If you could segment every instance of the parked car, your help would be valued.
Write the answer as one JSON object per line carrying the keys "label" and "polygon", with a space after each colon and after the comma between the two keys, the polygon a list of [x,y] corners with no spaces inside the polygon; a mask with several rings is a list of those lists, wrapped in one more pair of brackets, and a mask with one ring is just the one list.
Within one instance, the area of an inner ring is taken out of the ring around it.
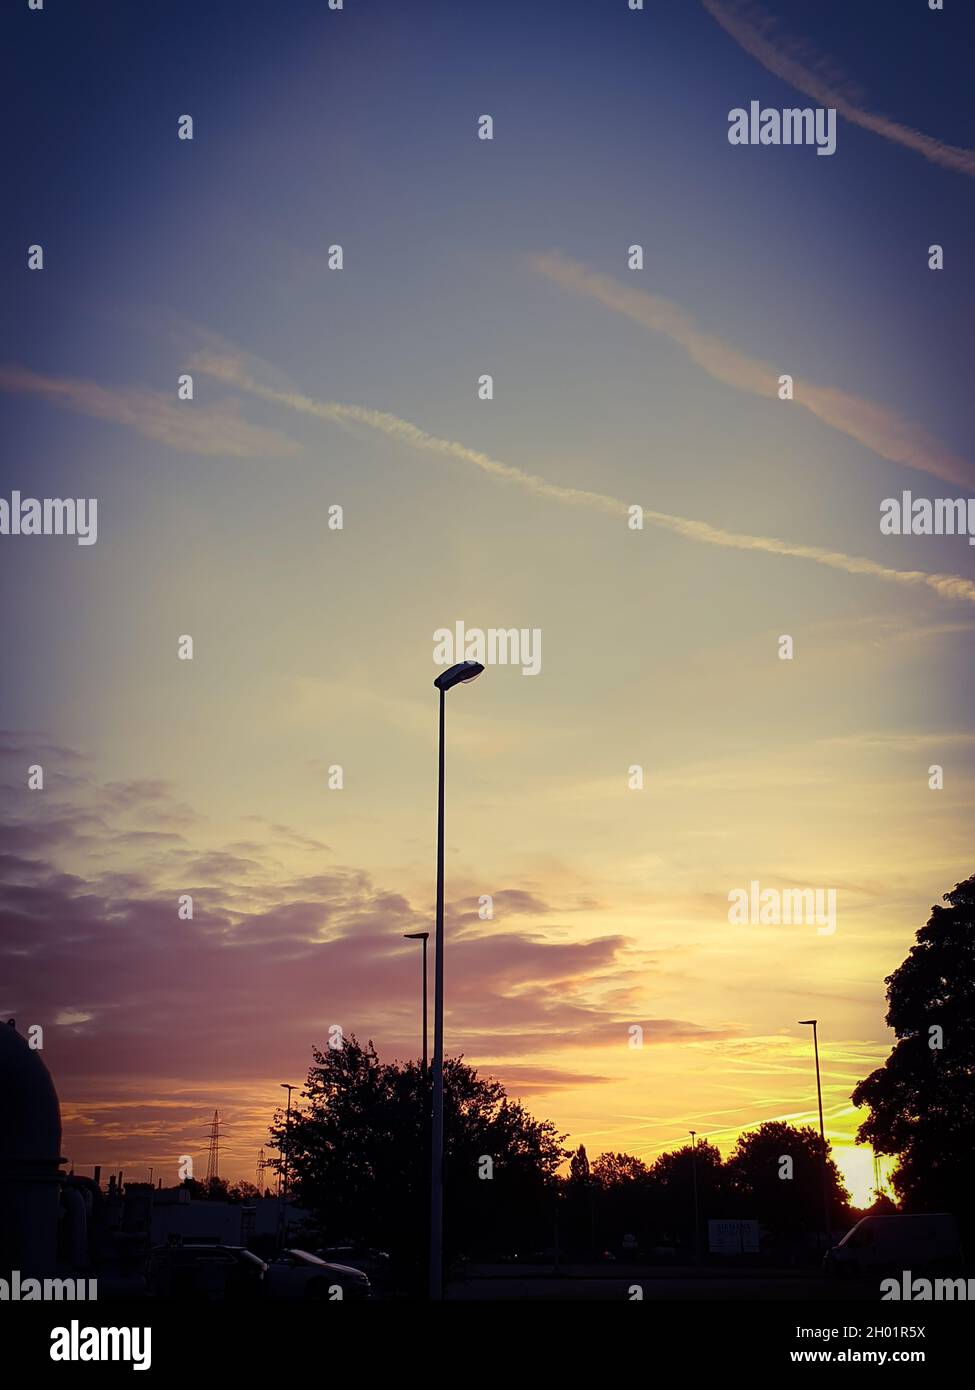
{"label": "parked car", "polygon": [[314,1250],[314,1254],[323,1261],[353,1268],[366,1274],[373,1289],[386,1287],[391,1281],[391,1259],[387,1252],[356,1244],[348,1243]]}
{"label": "parked car", "polygon": [[367,1299],[371,1292],[369,1278],[363,1271],[343,1264],[328,1262],[309,1252],[292,1248],[284,1251],[269,1262],[264,1283],[264,1296],[273,1299],[317,1299],[328,1300],[337,1298],[336,1289],[341,1289],[341,1299]]}
{"label": "parked car", "polygon": [[146,1279],[149,1296],[170,1299],[189,1299],[195,1301],[228,1301],[260,1297],[267,1265],[244,1247],[210,1244],[174,1244],[152,1248],[147,1256]]}
{"label": "parked car", "polygon": [[825,1257],[825,1267],[828,1273],[841,1278],[861,1278],[886,1272],[909,1270],[918,1274],[928,1271],[953,1272],[963,1264],[962,1248],[954,1216],[942,1213],[871,1215],[861,1219]]}

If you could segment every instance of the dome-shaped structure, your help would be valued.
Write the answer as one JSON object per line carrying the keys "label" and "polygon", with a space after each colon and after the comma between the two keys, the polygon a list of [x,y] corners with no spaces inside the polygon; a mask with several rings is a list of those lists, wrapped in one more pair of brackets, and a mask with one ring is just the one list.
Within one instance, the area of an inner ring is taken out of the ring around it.
{"label": "dome-shaped structure", "polygon": [[59,1196],[61,1123],[59,1102],[52,1079],[37,1049],[33,1049],[10,1022],[0,1021],[0,1278],[17,1268],[26,1275],[50,1273],[55,1266]]}
{"label": "dome-shaped structure", "polygon": [[0,1165],[11,1159],[36,1158],[40,1156],[60,1157],[61,1127],[59,1100],[52,1079],[38,1049],[32,1049],[11,1022],[0,1022]]}

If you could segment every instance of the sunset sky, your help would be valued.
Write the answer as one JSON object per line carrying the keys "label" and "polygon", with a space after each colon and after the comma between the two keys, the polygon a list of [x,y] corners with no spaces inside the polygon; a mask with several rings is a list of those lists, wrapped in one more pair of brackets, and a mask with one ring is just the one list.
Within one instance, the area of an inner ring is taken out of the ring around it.
{"label": "sunset sky", "polygon": [[[593,1153],[623,1149],[649,1161],[696,1131],[724,1150],[763,1119],[817,1122],[808,1017],[819,1018],[827,1134],[856,1198],[869,1199],[873,1156],[855,1148],[850,1090],[887,1055],[884,985],[940,895],[973,872],[975,552],[964,536],[881,536],[883,498],[970,496],[973,270],[963,251],[975,211],[975,125],[969,110],[971,18],[874,0],[769,0],[761,10],[724,0],[463,5],[369,0],[137,5],[105,0],[7,17],[20,68],[7,82],[29,125],[0,235],[6,452],[0,495],[98,497],[98,541],[0,535],[2,849],[0,1007],[22,1028],[41,1022],[72,1164],[174,1181],[181,1153],[205,1170],[209,1120],[220,1109],[224,1176],[251,1178],[283,1081],[300,1082],[332,1023],[399,1059],[419,1052],[419,955],[401,934],[432,927],[436,822],[436,628],[539,628],[541,672],[498,665],[448,697],[446,1044]],[[837,150],[730,145],[727,113],[750,103],[838,107]],[[750,884],[836,889],[838,927],[730,925],[728,893]],[[194,400],[177,400],[179,374],[193,374]],[[31,244],[44,245],[44,271],[26,269]],[[795,400],[778,399],[780,374],[795,377]],[[927,268],[931,244],[945,247],[945,270]],[[26,789],[32,764],[44,766],[44,791]],[[494,400],[477,399],[481,374],[493,374]]]}

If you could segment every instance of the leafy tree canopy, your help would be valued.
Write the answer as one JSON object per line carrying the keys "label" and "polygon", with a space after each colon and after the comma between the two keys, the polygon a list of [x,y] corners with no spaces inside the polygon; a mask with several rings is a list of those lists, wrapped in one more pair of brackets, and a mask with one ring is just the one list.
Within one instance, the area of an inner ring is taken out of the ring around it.
{"label": "leafy tree canopy", "polygon": [[969,1229],[975,1226],[975,1209],[971,1189],[971,1157],[975,1144],[975,879],[974,875],[943,896],[948,907],[936,905],[904,962],[887,980],[888,1023],[898,1038],[885,1064],[857,1085],[852,1097],[854,1104],[871,1110],[859,1129],[858,1140],[871,1144],[878,1153],[899,1155],[899,1163],[891,1179],[896,1193],[907,1210],[945,1210],[955,1213]]}

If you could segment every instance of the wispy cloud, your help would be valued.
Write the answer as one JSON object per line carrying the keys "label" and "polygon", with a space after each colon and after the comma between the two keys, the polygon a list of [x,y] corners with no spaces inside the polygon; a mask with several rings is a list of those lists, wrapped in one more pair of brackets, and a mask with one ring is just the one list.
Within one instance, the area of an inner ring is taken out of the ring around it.
{"label": "wispy cloud", "polygon": [[[318,401],[292,391],[282,391],[257,381],[231,356],[200,353],[193,358],[193,367],[264,400],[326,420],[363,425],[424,451],[455,459],[497,478],[516,485],[538,497],[590,508],[615,517],[627,517],[630,504],[606,494],[564,486],[504,463],[459,442],[431,435],[416,425],[390,413],[342,403]],[[944,598],[975,603],[975,583],[957,575],[898,570],[861,557],[769,537],[730,532],[702,522],[644,508],[644,521],[700,543],[803,559],[852,574],[863,575],[906,586],[930,588]]]}
{"label": "wispy cloud", "polygon": [[[90,827],[89,804],[114,810],[79,856],[79,872],[69,872],[70,844],[52,847],[46,824],[26,816],[20,790],[0,794],[0,821],[21,831],[29,854],[3,857],[0,879],[0,976],[5,1014],[53,1025],[45,1043],[52,1072],[73,1100],[66,1110],[68,1151],[75,1162],[158,1162],[162,1153],[195,1152],[183,1142],[187,1128],[203,1133],[197,1117],[175,1113],[199,1093],[248,1098],[253,1112],[229,1117],[241,1133],[242,1154],[257,1148],[268,1121],[259,1099],[282,1067],[307,1056],[331,1020],[374,1040],[385,1057],[414,1055],[417,1041],[412,1001],[417,956],[401,934],[426,925],[428,907],[377,883],[367,869],[336,865],[326,873],[306,872],[319,857],[269,834],[252,859],[242,860],[216,832],[205,838],[205,817],[194,816],[199,837],[188,849],[162,844],[153,829],[167,800],[166,784],[148,779],[122,784],[86,784],[55,803],[65,814]],[[643,959],[630,937],[617,933],[566,941],[548,917],[580,906],[559,882],[565,908],[516,883],[497,892],[501,920],[455,933],[448,1023],[452,1048],[517,1085],[520,1094],[585,1087],[602,1080],[586,1070],[560,1070],[558,1054],[573,1054],[583,1037],[606,1066],[630,1055],[626,1029],[639,1020],[655,1044],[736,1038],[738,1026],[716,1020],[620,1013],[605,1006],[607,985],[626,998]],[[114,826],[135,807],[145,818],[144,842],[119,851]],[[193,920],[177,915],[178,894],[194,897]],[[287,1009],[268,1009],[268,999],[287,999]],[[183,967],[191,950],[194,970]]]}
{"label": "wispy cloud", "polygon": [[45,375],[16,365],[0,364],[0,388],[12,394],[40,397],[56,406],[87,416],[131,427],[145,436],[179,450],[205,456],[219,455],[252,458],[277,457],[299,453],[299,445],[282,433],[249,423],[238,416],[233,401],[214,406],[178,401],[175,396],[133,387],[107,388],[91,381]]}
{"label": "wispy cloud", "polygon": [[970,176],[975,175],[975,151],[947,144],[884,116],[867,111],[842,87],[825,59],[813,53],[806,42],[779,33],[775,20],[756,7],[722,0],[702,0],[703,6],[736,42],[770,72],[814,99],[819,105],[835,108],[845,119],[890,141],[915,151],[931,162]]}
{"label": "wispy cloud", "polygon": [[[535,269],[563,288],[588,297],[677,343],[709,376],[729,386],[770,399],[777,399],[780,369],[748,355],[716,335],[702,329],[686,311],[666,298],[624,285],[554,250],[531,258]],[[969,464],[920,427],[890,409],[847,392],[801,380],[795,384],[795,403],[880,456],[966,487],[975,486],[975,477]]]}

